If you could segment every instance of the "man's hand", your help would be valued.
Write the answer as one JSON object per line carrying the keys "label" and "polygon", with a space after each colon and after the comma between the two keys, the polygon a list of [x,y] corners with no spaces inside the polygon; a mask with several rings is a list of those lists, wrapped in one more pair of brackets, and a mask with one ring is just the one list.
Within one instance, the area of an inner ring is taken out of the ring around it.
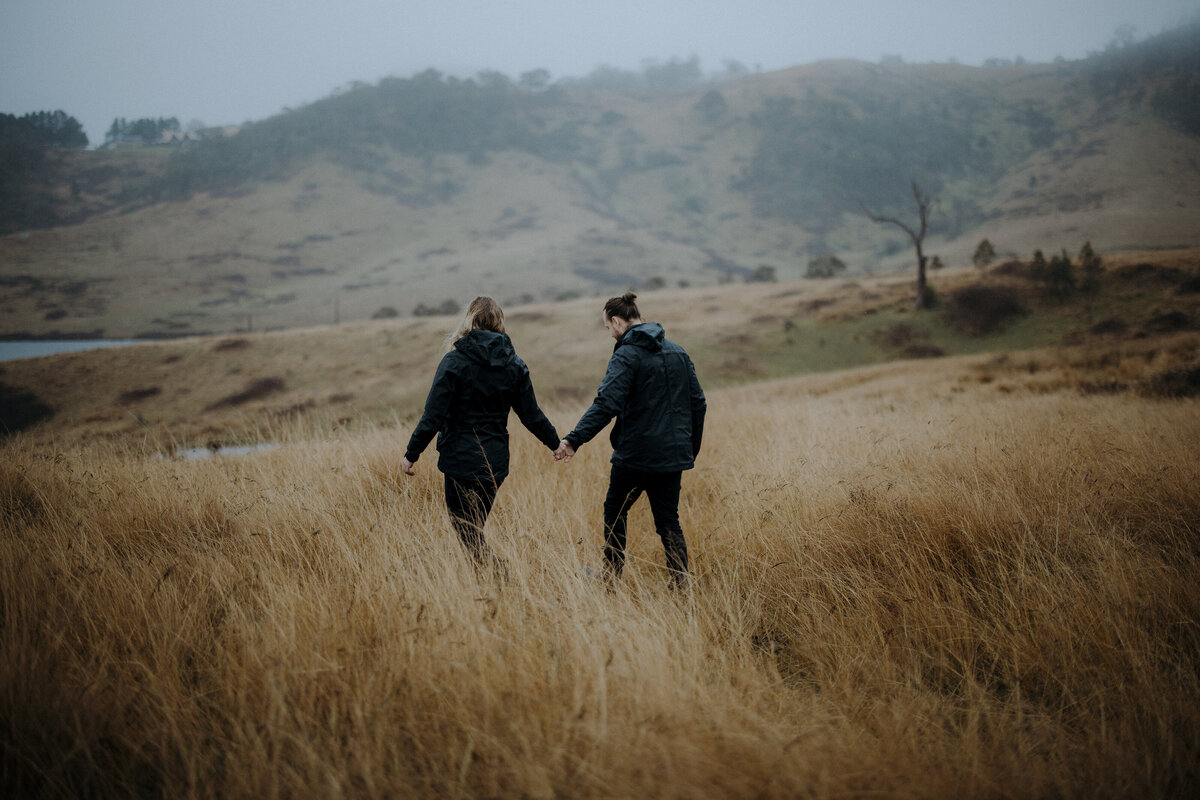
{"label": "man's hand", "polygon": [[401,467],[404,474],[411,476],[415,474],[415,464],[409,461],[406,457],[402,457]]}
{"label": "man's hand", "polygon": [[554,460],[561,461],[569,462],[575,454],[575,450],[566,439],[561,440],[558,448],[554,453]]}

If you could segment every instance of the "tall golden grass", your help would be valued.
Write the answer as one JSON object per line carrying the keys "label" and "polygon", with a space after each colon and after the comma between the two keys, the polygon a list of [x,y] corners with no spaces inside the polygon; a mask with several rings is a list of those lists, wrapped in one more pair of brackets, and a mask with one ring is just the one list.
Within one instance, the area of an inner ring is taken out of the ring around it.
{"label": "tall golden grass", "polygon": [[[448,526],[432,451],[411,479],[397,471],[406,430],[345,432],[251,456],[194,462],[157,458],[153,446],[104,445],[55,452],[16,435],[0,451],[0,727],[5,793],[50,796],[294,797],[499,796],[555,797],[864,796],[938,797],[1195,796],[1200,758],[1200,419],[1195,401],[963,390],[947,362],[895,365],[709,392],[710,422],[699,467],[685,476],[681,511],[695,575],[690,595],[668,593],[661,549],[643,506],[631,518],[629,569],[614,592],[586,575],[597,564],[607,449],[599,439],[565,466],[515,426],[513,474],[503,487],[486,536],[510,566],[506,583],[475,572]],[[582,409],[570,407],[551,415],[563,427]]]}

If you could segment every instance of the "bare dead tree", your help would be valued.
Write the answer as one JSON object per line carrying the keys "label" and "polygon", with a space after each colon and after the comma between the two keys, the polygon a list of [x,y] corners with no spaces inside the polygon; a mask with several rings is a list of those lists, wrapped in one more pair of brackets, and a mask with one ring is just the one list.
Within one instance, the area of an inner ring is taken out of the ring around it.
{"label": "bare dead tree", "polygon": [[927,229],[928,214],[932,203],[932,197],[922,190],[914,179],[911,183],[912,193],[917,205],[919,218],[919,227],[915,230],[907,224],[893,217],[882,216],[874,212],[864,203],[860,202],[861,207],[866,215],[874,222],[882,224],[892,224],[902,229],[911,239],[914,245],[918,261],[917,291],[914,306],[918,311],[927,308],[927,286],[926,273],[927,259],[923,252],[923,242]]}

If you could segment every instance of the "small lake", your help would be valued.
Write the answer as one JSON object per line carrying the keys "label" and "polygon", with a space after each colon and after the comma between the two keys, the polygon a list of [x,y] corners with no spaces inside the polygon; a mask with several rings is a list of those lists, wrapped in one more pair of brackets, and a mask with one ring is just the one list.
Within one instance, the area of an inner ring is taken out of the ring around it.
{"label": "small lake", "polygon": [[118,340],[112,339],[90,340],[40,340],[0,341],[0,362],[109,347],[123,346],[142,343],[144,340]]}
{"label": "small lake", "polygon": [[[179,449],[174,452],[172,456],[186,460],[201,460],[221,456],[241,456],[278,449],[279,445],[274,443],[261,443],[253,445],[236,445],[217,447],[199,447]],[[163,454],[159,454],[159,458],[167,458]]]}

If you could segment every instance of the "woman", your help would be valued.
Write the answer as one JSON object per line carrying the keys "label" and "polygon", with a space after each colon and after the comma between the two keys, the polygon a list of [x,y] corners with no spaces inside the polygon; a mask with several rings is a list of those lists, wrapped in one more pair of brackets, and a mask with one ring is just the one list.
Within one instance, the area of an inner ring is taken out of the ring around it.
{"label": "woman", "polygon": [[453,526],[475,561],[481,565],[490,560],[500,564],[490,553],[482,532],[498,491],[510,470],[507,425],[510,408],[514,410],[525,427],[553,452],[560,442],[556,430],[538,406],[527,366],[515,352],[509,336],[505,333],[503,309],[490,297],[478,297],[472,301],[463,320],[437,370],[421,418],[411,436],[401,466],[406,475],[415,475],[415,464],[432,439],[438,433],[439,469],[445,476],[445,499]]}

